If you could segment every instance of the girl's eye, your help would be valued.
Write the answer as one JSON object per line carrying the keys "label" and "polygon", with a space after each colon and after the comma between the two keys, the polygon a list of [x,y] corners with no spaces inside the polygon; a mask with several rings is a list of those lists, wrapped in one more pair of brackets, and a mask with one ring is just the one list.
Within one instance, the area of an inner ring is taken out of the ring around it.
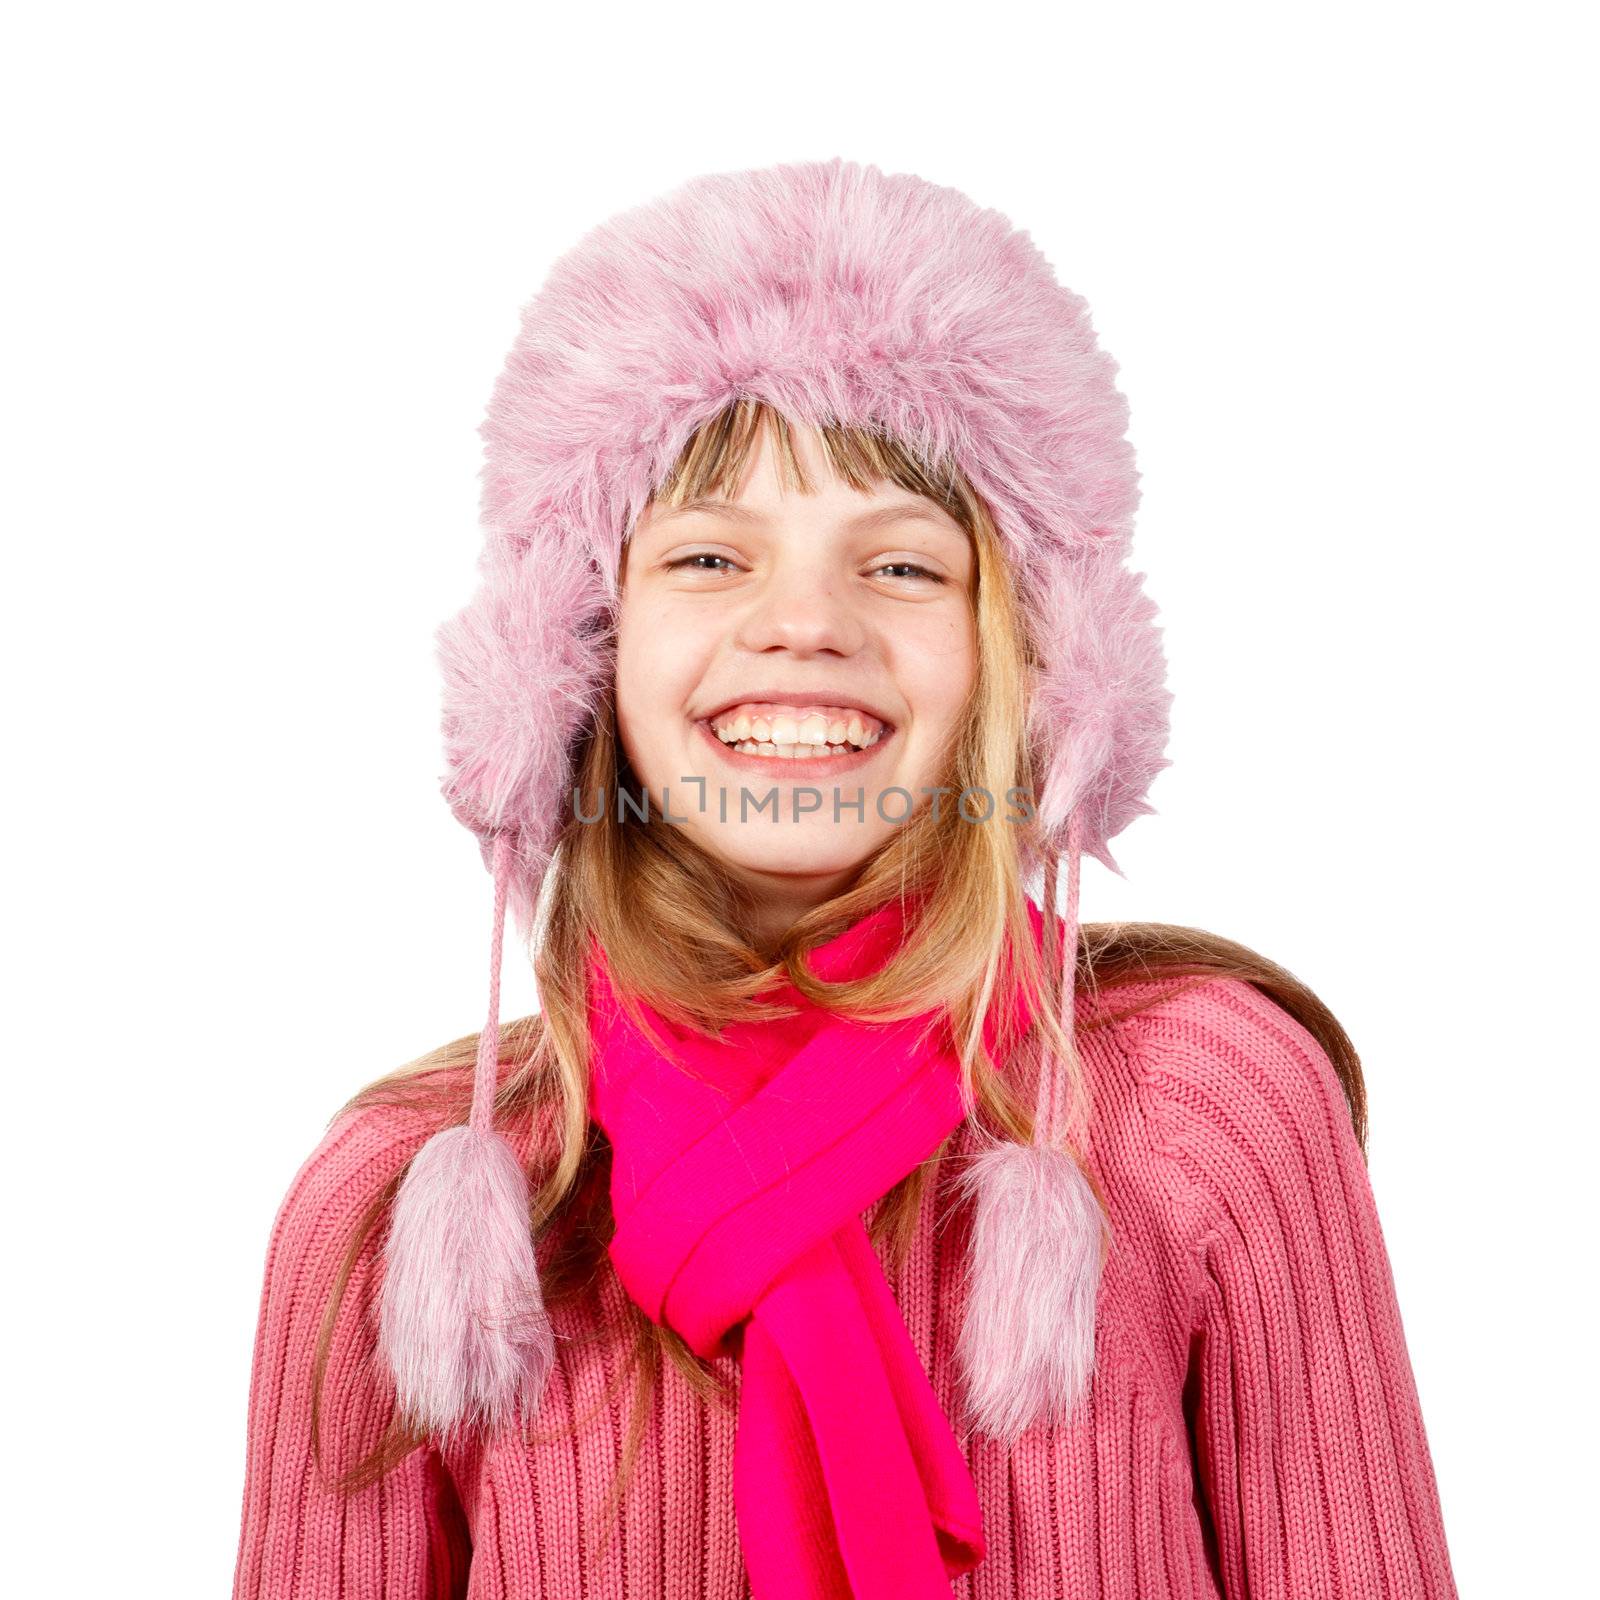
{"label": "girl's eye", "polygon": [[[691,568],[698,571],[719,572],[732,569],[733,564],[729,558],[714,552],[695,552],[667,563],[668,570],[675,570]],[[894,571],[915,578],[927,579],[937,584],[947,583],[946,578],[919,564],[908,561],[892,561],[883,563],[873,570],[877,572]],[[720,567],[708,563],[723,563]]]}
{"label": "girl's eye", "polygon": [[[729,558],[713,552],[698,552],[667,563],[669,570],[684,568],[698,562],[728,562]],[[701,567],[696,570],[709,571],[718,571],[723,569],[711,567]]]}
{"label": "girl's eye", "polygon": [[935,583],[942,584],[947,581],[943,576],[928,569],[918,564],[907,561],[892,561],[884,563],[874,570],[882,572],[892,568],[898,569],[930,579]]}

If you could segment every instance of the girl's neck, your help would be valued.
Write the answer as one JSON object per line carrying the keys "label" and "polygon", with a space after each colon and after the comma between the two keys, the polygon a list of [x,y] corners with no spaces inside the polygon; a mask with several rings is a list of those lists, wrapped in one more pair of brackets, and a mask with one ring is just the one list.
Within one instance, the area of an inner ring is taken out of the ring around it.
{"label": "girl's neck", "polygon": [[765,958],[772,959],[783,936],[803,916],[846,890],[856,877],[859,869],[852,868],[842,872],[825,876],[740,873],[749,890],[750,909],[747,921],[748,935],[757,951]]}

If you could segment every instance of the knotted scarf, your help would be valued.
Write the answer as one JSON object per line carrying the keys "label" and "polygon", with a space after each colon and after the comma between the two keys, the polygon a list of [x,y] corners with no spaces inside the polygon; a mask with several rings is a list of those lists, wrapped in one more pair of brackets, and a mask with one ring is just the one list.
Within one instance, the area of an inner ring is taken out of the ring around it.
{"label": "knotted scarf", "polygon": [[[735,1353],[742,1364],[732,1485],[742,1551],[757,1600],[945,1600],[951,1578],[975,1569],[986,1553],[980,1507],[966,1460],[934,1393],[860,1215],[935,1150],[962,1119],[958,1062],[947,1023],[928,1014],[888,1023],[862,1023],[824,1013],[785,982],[769,993],[801,1007],[795,1016],[732,1024],[718,1041],[674,1024],[637,998],[640,1015],[680,1059],[668,1061],[621,1010],[598,945],[590,941],[591,1110],[613,1145],[612,1200],[618,1226],[608,1252],[626,1291],[654,1322],[674,1328],[703,1359]],[[877,970],[904,938],[905,909],[892,901],[807,955],[812,972],[832,982]],[[984,1031],[994,1048],[994,1009]]]}

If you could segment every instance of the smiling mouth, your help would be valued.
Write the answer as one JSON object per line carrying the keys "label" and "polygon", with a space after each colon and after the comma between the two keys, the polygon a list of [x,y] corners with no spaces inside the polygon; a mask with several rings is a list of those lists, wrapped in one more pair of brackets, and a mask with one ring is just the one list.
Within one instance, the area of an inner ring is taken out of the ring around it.
{"label": "smiling mouth", "polygon": [[821,759],[871,747],[893,729],[888,719],[853,705],[767,701],[752,699],[732,704],[701,719],[720,742],[742,754],[775,756],[781,759]]}
{"label": "smiling mouth", "polygon": [[770,739],[729,740],[719,735],[708,719],[697,719],[695,725],[724,760],[764,775],[815,778],[853,770],[873,759],[897,732],[892,725],[884,724],[863,735],[863,744],[845,742],[819,744],[790,738],[781,743]]}

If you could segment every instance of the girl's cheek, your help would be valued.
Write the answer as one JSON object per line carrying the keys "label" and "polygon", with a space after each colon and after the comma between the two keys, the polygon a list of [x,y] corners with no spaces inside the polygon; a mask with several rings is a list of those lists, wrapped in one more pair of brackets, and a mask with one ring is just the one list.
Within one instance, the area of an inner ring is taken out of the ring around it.
{"label": "girl's cheek", "polygon": [[913,706],[936,718],[943,709],[955,715],[964,704],[976,674],[976,645],[968,630],[946,625],[930,631],[913,647],[899,651],[897,662],[902,691]]}

